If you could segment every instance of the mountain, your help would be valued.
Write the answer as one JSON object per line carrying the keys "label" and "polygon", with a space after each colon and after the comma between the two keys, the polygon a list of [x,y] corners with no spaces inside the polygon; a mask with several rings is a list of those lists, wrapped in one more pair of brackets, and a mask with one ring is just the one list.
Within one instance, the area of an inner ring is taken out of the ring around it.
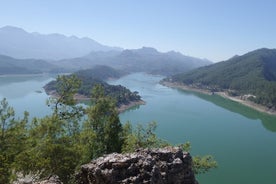
{"label": "mountain", "polygon": [[101,44],[87,37],[81,38],[74,36],[69,37],[61,34],[47,34],[33,33],[29,33],[24,30],[20,28],[9,26],[4,27],[0,28],[0,54],[22,59],[31,58],[39,59],[56,60],[68,58],[73,58],[82,56],[87,54],[92,51],[100,51],[119,50],[123,49],[116,47],[109,47]]}
{"label": "mountain", "polygon": [[58,67],[43,60],[33,59],[16,59],[8,56],[2,55],[0,55],[0,75],[11,74],[32,74],[45,73],[58,72],[62,72],[63,70]]}
{"label": "mountain", "polygon": [[80,57],[69,59],[65,59],[57,61],[52,61],[52,63],[57,65],[61,67],[66,67],[67,70],[75,72],[73,71],[88,69],[98,65],[105,65],[109,66],[114,67],[114,61],[115,57],[121,53],[120,51],[112,50],[109,51],[93,51],[86,55],[82,57]]}
{"label": "mountain", "polygon": [[213,91],[226,91],[229,95],[236,96],[242,96],[253,102],[266,106],[266,107],[276,109],[276,49],[269,49],[263,48],[248,53],[241,56],[236,56],[226,61],[221,62],[211,65],[199,68],[192,71],[176,75],[170,78],[165,79],[168,81],[176,82],[200,88],[207,89]]}
{"label": "mountain", "polygon": [[102,65],[98,65],[90,69],[81,70],[74,73],[79,77],[83,76],[91,78],[99,79],[104,81],[112,78],[113,79],[117,79],[127,74],[126,72],[119,70],[117,70],[111,67]]}
{"label": "mountain", "polygon": [[148,47],[144,47],[140,49],[129,49],[121,51],[94,51],[87,55],[83,57],[78,58],[61,60],[54,63],[60,66],[66,66],[72,69],[82,69],[92,67],[96,65],[107,65],[112,67],[130,72],[145,72],[153,74],[170,75],[190,70],[198,67],[207,65],[212,63],[210,61],[187,56],[180,54],[182,53],[172,51],[170,52],[162,53],[153,48]]}
{"label": "mountain", "polygon": [[153,74],[170,75],[186,71],[202,66],[207,65],[212,63],[209,61],[196,58],[183,55],[181,53],[173,51],[164,53],[158,52],[155,48],[144,47],[140,49],[130,50],[124,50],[121,54],[117,56],[115,60],[120,67],[120,68],[127,69],[134,72],[145,72]]}

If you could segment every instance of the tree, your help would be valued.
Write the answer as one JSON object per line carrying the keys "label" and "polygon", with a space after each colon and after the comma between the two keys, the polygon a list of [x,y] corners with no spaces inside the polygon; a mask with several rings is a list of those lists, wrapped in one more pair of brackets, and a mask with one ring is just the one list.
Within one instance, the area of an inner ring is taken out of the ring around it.
{"label": "tree", "polygon": [[[218,165],[216,161],[212,155],[208,155],[200,156],[196,155],[198,156],[193,156],[192,164],[193,170],[195,173],[196,174],[203,174],[214,168],[217,168]],[[190,142],[186,142],[186,143],[180,145],[184,151],[190,152],[191,150],[191,144]]]}
{"label": "tree", "polygon": [[124,125],[124,137],[125,137],[123,146],[122,151],[125,152],[133,152],[137,149],[142,148],[155,148],[164,147],[169,145],[169,143],[157,137],[155,133],[153,132],[155,131],[157,127],[157,123],[155,122],[151,122],[145,127],[139,124],[137,126],[134,130],[129,122]]}
{"label": "tree", "polygon": [[[53,108],[53,114],[40,118],[36,118],[29,124],[28,119],[28,114],[26,111],[23,119],[15,119],[15,112],[8,104],[5,98],[0,103],[0,119],[1,123],[0,142],[0,183],[10,183],[18,172],[25,174],[32,174],[38,176],[40,179],[52,175],[58,175],[64,183],[74,182],[71,179],[78,166],[102,155],[114,152],[131,152],[139,148],[151,148],[168,146],[169,144],[157,137],[154,131],[157,126],[155,122],[149,123],[147,127],[139,125],[134,130],[129,122],[122,127],[116,107],[116,102],[109,96],[105,95],[104,89],[101,85],[97,85],[93,88],[91,104],[85,111],[82,106],[76,104],[74,96],[81,83],[75,76],[57,77],[57,92],[56,96],[48,101],[48,105]],[[216,166],[216,163],[210,155],[205,157],[195,157],[193,164],[196,173],[203,173]],[[191,145],[188,143],[182,148],[189,150]],[[83,115],[87,112],[87,116]],[[82,128],[79,124],[83,124]],[[27,128],[28,123],[30,126]]]}
{"label": "tree", "polygon": [[[155,131],[157,125],[155,122],[151,122],[145,127],[141,126],[143,125],[139,125],[134,129],[133,129],[130,123],[126,123],[124,127],[124,132],[125,138],[122,150],[124,152],[133,152],[137,149],[142,148],[158,148],[168,146],[174,146],[156,136]],[[193,164],[192,164],[195,174],[202,174],[208,172],[209,170],[217,167],[217,163],[214,158],[210,155],[206,155],[204,156],[197,156],[193,157]],[[190,142],[186,142],[186,143],[179,145],[183,150],[188,152],[191,150],[191,146]]]}
{"label": "tree", "polygon": [[68,183],[79,162],[78,158],[81,156],[81,150],[79,149],[80,131],[79,123],[83,115],[84,111],[82,107],[76,104],[74,96],[80,85],[80,81],[74,76],[66,77],[68,76],[59,76],[57,79],[57,93],[55,98],[51,98],[47,104],[53,108],[53,113],[40,119],[36,118],[33,121],[29,130],[29,134],[28,141],[29,149],[22,152],[17,157],[18,163],[21,163],[17,170],[24,171],[24,174],[35,173],[41,178],[51,175],[58,175],[64,183]]}
{"label": "tree", "polygon": [[121,148],[123,143],[122,130],[122,126],[118,114],[115,101],[110,97],[104,95],[104,89],[101,85],[97,85],[93,88],[92,95],[92,105],[87,110],[88,120],[85,122],[84,127],[86,132],[91,132],[90,134],[94,136],[94,141],[93,147],[90,148],[94,151],[91,151],[90,159],[95,158],[104,154],[115,152],[121,152]]}
{"label": "tree", "polygon": [[15,163],[15,159],[17,155],[26,149],[25,145],[26,141],[27,128],[28,118],[28,114],[26,111],[24,114],[24,118],[20,120],[20,119],[15,120],[15,113],[12,107],[10,107],[5,97],[0,103],[0,123],[1,127],[0,138],[0,183],[10,183],[15,176],[13,175],[13,171],[16,167]]}

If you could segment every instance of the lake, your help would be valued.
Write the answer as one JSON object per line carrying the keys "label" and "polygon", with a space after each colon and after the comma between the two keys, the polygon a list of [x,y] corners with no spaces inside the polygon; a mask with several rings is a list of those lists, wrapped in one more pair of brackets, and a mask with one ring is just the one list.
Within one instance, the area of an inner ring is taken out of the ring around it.
{"label": "lake", "polygon": [[[231,184],[242,184],[246,183],[255,184],[276,184],[276,117],[261,113],[239,104],[215,95],[213,96],[173,89],[163,86],[158,83],[162,78],[162,76],[154,76],[141,73],[136,73],[124,77],[118,80],[108,81],[112,84],[120,84],[125,86],[134,91],[138,91],[142,97],[146,104],[129,110],[120,115],[122,123],[129,121],[135,126],[137,123],[144,124],[155,120],[158,124],[157,132],[158,136],[174,144],[178,144],[190,141],[192,145],[192,155],[199,155],[212,154],[218,162],[219,167],[211,172],[198,176],[197,177],[201,184],[212,184],[216,183]],[[43,90],[42,87],[54,77],[51,76],[37,76],[33,77],[0,77],[0,97],[6,97],[10,103],[20,115],[26,110],[30,112],[31,116],[43,116],[49,113],[50,109],[45,104],[48,97]]]}

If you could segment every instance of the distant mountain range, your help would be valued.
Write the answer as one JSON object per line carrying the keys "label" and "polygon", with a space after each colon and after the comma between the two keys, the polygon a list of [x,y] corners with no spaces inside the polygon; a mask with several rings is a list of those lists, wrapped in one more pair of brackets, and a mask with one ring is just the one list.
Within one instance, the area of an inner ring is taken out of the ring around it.
{"label": "distant mountain range", "polygon": [[60,66],[66,66],[72,70],[89,68],[98,65],[104,65],[111,66],[118,69],[125,70],[129,72],[145,72],[153,74],[170,75],[186,71],[202,66],[208,65],[213,62],[207,60],[186,56],[178,52],[171,51],[171,52],[162,53],[153,48],[147,47],[142,47],[144,48],[129,50],[129,49],[121,51],[100,51],[96,52],[94,51],[87,55],[83,57],[78,58],[61,60],[54,63]]}
{"label": "distant mountain range", "polygon": [[11,56],[15,58],[23,59],[30,58],[49,60],[57,60],[61,59],[79,57],[87,54],[92,51],[97,51],[122,50],[121,48],[115,47],[111,47],[103,45],[87,37],[81,38],[74,36],[69,37],[61,34],[47,34],[33,33],[29,33],[24,30],[20,28],[9,26],[4,27],[0,28],[0,54],[5,55]]}
{"label": "distant mountain range", "polygon": [[43,60],[33,59],[16,59],[8,56],[2,55],[0,55],[0,75],[20,74],[32,74],[47,73],[51,73],[64,72],[65,70],[53,64],[47,62]]}
{"label": "distant mountain range", "polygon": [[188,85],[213,91],[226,91],[230,94],[228,95],[237,96],[247,95],[249,101],[250,100],[254,102],[268,107],[269,108],[276,109],[276,49],[269,49],[263,48],[248,53],[241,56],[236,56],[226,61],[221,62],[211,65],[203,67],[184,73],[176,75],[172,77],[165,79],[168,81],[182,83]]}
{"label": "distant mountain range", "polygon": [[[20,73],[28,73],[28,68],[32,68],[27,61],[38,61],[46,64],[44,70],[52,71],[54,66],[58,72],[62,67],[62,71],[73,72],[78,70],[91,68],[97,65],[105,65],[130,72],[145,72],[155,74],[170,75],[190,70],[202,66],[211,64],[211,62],[207,60],[186,56],[178,52],[172,51],[164,53],[158,52],[156,49],[148,47],[144,47],[140,49],[124,50],[118,47],[111,47],[103,45],[89,38],[79,38],[74,36],[68,37],[61,34],[51,34],[29,33],[20,28],[9,26],[0,28],[0,55],[4,55],[19,59],[27,59],[23,70],[21,65],[19,63],[19,66],[13,62],[14,69],[9,69],[13,73],[17,71]],[[0,66],[5,64],[0,60]],[[39,63],[32,63],[35,65]]]}

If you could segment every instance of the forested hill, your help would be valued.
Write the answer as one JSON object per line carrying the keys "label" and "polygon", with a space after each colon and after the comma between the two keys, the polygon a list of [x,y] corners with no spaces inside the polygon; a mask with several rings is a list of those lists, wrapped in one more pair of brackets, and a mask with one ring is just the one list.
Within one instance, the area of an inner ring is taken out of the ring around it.
{"label": "forested hill", "polygon": [[0,75],[20,74],[31,74],[46,73],[51,73],[58,72],[62,71],[62,69],[58,67],[43,60],[33,59],[16,59],[8,56],[2,55],[0,55]]}
{"label": "forested hill", "polygon": [[98,79],[105,80],[112,78],[118,78],[122,77],[122,76],[127,74],[127,72],[121,70],[115,69],[111,67],[102,65],[98,65],[90,69],[80,70],[74,73],[79,77],[90,78],[94,78]]}
{"label": "forested hill", "polygon": [[[102,85],[104,89],[105,95],[111,96],[113,98],[117,101],[117,106],[119,107],[122,105],[127,105],[132,102],[137,102],[141,101],[141,98],[135,90],[135,92],[131,92],[130,90],[123,86],[119,85],[111,85],[104,81],[109,78],[118,78],[125,74],[124,72],[105,66],[97,66],[93,68],[85,70],[81,70],[73,74],[67,76],[67,77],[71,77],[72,75],[76,75],[81,81],[81,85],[78,91],[78,94],[90,98],[93,87],[97,84],[98,84]],[[48,94],[54,94],[54,93],[56,89],[57,83],[56,81],[52,81],[43,87]]]}
{"label": "forested hill", "polygon": [[208,89],[212,91],[218,91],[225,90],[231,95],[242,95],[251,94],[249,99],[256,103],[264,105],[270,108],[276,108],[276,49],[268,49],[264,48],[253,51],[241,56],[236,56],[226,61],[221,62],[211,65],[199,68],[189,72],[177,75],[166,79],[172,82],[176,82],[194,86],[200,88]]}

